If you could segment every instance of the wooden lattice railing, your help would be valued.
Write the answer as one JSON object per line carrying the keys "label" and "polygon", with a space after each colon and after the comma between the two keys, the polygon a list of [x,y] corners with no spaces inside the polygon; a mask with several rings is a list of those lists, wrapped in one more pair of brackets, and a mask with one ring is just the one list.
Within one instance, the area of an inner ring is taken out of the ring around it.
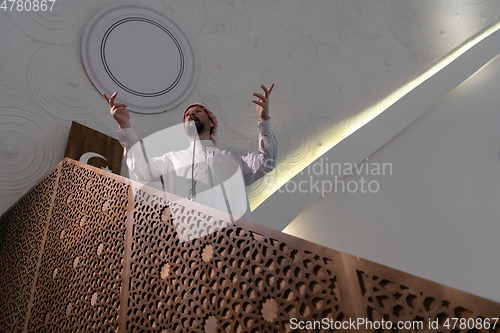
{"label": "wooden lattice railing", "polygon": [[[295,332],[333,332],[334,323],[356,321],[360,318],[374,322],[422,321],[425,328],[398,330],[407,332],[492,332],[500,329],[469,330],[444,326],[447,319],[462,318],[484,323],[487,318],[500,317],[500,304],[453,289],[246,221],[228,222],[220,212],[164,193],[96,168],[66,158],[0,218],[0,287],[2,298],[0,309],[0,332]],[[397,330],[365,329],[366,325],[353,329],[352,325],[341,331],[393,332]],[[299,329],[315,321],[322,323],[322,329]],[[438,320],[439,329],[428,328],[429,319]]]}

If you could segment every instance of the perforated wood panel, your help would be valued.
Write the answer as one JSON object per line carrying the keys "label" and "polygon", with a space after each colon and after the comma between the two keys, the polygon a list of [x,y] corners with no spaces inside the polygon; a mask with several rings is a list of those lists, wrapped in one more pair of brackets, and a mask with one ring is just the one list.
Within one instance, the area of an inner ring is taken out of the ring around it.
{"label": "perforated wood panel", "polygon": [[[2,332],[301,332],[290,324],[291,317],[306,321],[329,319],[338,321],[361,317],[374,321],[383,319],[391,321],[436,318],[442,321],[449,317],[486,318],[500,315],[500,305],[495,303],[293,237],[268,228],[245,221],[232,224],[222,218],[220,212],[178,198],[167,205],[165,194],[96,168],[70,160],[64,160],[57,168],[28,193],[0,219],[1,288],[2,296],[0,323]],[[326,332],[331,330],[310,330]]]}
{"label": "perforated wood panel", "polygon": [[51,201],[57,177],[58,170],[56,169],[47,176],[26,195],[21,198],[15,205],[2,216],[0,226],[0,293],[1,297],[0,308],[0,327],[7,332],[22,332],[28,312],[28,305],[32,297],[32,291],[41,249],[45,238],[44,234],[47,227],[51,208]]}
{"label": "perforated wood panel", "polygon": [[117,319],[123,267],[122,261],[124,250],[125,223],[129,186],[123,183],[68,162],[61,164],[61,170],[39,272],[31,316],[29,322],[29,332],[82,331],[93,331],[97,328],[107,331],[114,331],[118,326]]}
{"label": "perforated wood panel", "polygon": [[[365,318],[371,321],[381,321],[382,319],[396,323],[400,321],[423,321],[423,329],[406,329],[405,332],[500,332],[500,323],[488,329],[475,329],[487,318],[500,318],[500,304],[451,288],[387,267],[344,253],[342,255],[347,275],[351,286],[352,298],[359,318]],[[474,325],[471,320],[468,327],[460,329],[460,320],[456,326],[454,318],[474,319]],[[438,329],[429,329],[429,317],[431,321],[438,320]],[[366,332],[383,332],[384,330],[371,329]],[[444,326],[447,319],[450,326]],[[385,329],[386,333],[392,331]],[[491,323],[496,321],[491,319]]]}
{"label": "perforated wood panel", "polygon": [[[138,190],[135,197],[130,292],[129,307],[135,310],[130,313],[127,331],[174,332],[279,332],[290,331],[290,318],[299,318],[306,320],[326,318],[341,320],[353,314],[348,299],[343,299],[348,293],[339,252],[323,248],[319,251],[318,246],[247,222],[230,225],[204,213],[174,203],[175,219],[161,197]],[[192,241],[179,241],[179,233]]]}

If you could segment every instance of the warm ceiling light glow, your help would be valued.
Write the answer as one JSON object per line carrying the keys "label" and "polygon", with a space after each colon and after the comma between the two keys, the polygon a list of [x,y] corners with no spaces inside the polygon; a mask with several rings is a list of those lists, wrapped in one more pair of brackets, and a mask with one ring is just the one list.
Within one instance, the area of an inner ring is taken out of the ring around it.
{"label": "warm ceiling light glow", "polygon": [[[332,139],[322,145],[322,149],[318,149],[313,157],[305,158],[299,162],[287,173],[280,172],[276,183],[257,195],[249,198],[250,207],[252,211],[256,208],[277,190],[310,164],[341,141],[362,127],[384,111],[412,90],[421,84],[444,68],[478,43],[499,29],[500,29],[500,22],[498,22],[451,52],[427,71],[413,80],[400,87],[391,94],[377,103],[363,111],[355,117],[356,122],[353,122],[349,128],[339,135],[334,135]],[[276,177],[276,171],[264,177]]]}

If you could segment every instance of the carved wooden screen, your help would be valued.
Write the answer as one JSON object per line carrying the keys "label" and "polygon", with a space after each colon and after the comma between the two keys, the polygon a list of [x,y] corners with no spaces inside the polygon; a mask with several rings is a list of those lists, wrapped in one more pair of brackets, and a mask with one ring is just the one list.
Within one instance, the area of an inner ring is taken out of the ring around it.
{"label": "carved wooden screen", "polygon": [[[485,318],[500,314],[500,305],[495,303],[357,258],[245,221],[230,224],[219,212],[176,197],[168,197],[168,207],[165,194],[96,168],[66,159],[0,218],[0,288],[3,301],[0,306],[0,332],[329,332],[333,329],[298,329],[290,321],[321,321],[324,317],[334,321],[346,321],[358,318],[394,320],[435,317],[442,321],[447,317]],[[452,332],[477,332],[466,330],[456,330]],[[353,331],[382,331],[358,329]]]}
{"label": "carved wooden screen", "polygon": [[[189,202],[185,205],[178,199],[166,206],[163,193],[72,160],[64,160],[59,167],[7,212],[1,219],[2,233],[0,255],[10,260],[2,260],[2,295],[10,295],[0,307],[0,325],[10,332],[257,332],[290,332],[290,318],[305,320],[326,318],[340,320],[354,316],[348,296],[348,285],[342,265],[341,253],[246,221],[232,225],[217,217],[217,212]],[[19,277],[23,283],[19,289]]]}
{"label": "carved wooden screen", "polygon": [[[351,288],[352,300],[357,313],[357,317],[374,322],[379,322],[383,319],[395,324],[401,321],[409,324],[403,332],[500,332],[500,304],[451,288],[381,265],[342,252],[344,265]],[[437,322],[437,330],[428,321]],[[374,328],[367,332],[383,332]],[[489,328],[485,329],[487,321]],[[417,323],[422,323],[422,325],[412,325]],[[496,317],[499,321],[491,320]],[[443,324],[448,323],[448,328]],[[493,322],[497,323],[493,328]]]}
{"label": "carved wooden screen", "polygon": [[0,226],[0,294],[2,300],[0,304],[0,326],[4,332],[23,332],[26,318],[29,314],[29,306],[32,302],[32,294],[35,277],[39,262],[40,252],[43,247],[43,243],[46,237],[45,232],[49,223],[52,200],[58,173],[57,168],[47,176],[36,186],[24,196],[2,216]]}

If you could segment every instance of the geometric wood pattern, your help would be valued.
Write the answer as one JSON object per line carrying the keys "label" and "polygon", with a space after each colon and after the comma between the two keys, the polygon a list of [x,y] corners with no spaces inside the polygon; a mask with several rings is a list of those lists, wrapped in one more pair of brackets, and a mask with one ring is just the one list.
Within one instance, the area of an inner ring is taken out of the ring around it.
{"label": "geometric wood pattern", "polygon": [[446,317],[483,318],[499,317],[500,304],[446,287],[246,221],[231,224],[220,219],[217,211],[189,201],[176,200],[167,205],[162,192],[88,165],[66,159],[0,218],[0,287],[3,301],[0,307],[0,326],[7,332],[270,332],[299,332],[305,330],[291,329],[291,318],[308,321],[326,318],[337,321],[361,318],[397,321],[431,317],[443,321]]}
{"label": "geometric wood pattern", "polygon": [[121,277],[126,215],[129,185],[106,176],[64,161],[60,167],[60,174],[42,256],[31,314],[28,332],[39,332],[43,330],[54,332],[64,329],[71,331],[94,331],[97,326],[104,331],[114,331],[117,326],[119,298],[121,286]]}
{"label": "geometric wood pattern", "polygon": [[[487,318],[500,318],[500,304],[492,301],[451,288],[384,266],[344,253],[342,254],[345,270],[351,286],[352,299],[357,310],[357,317],[379,322],[382,318],[395,324],[399,321],[423,321],[425,330],[405,330],[405,332],[436,332],[436,330],[428,330],[428,322],[438,320],[439,326],[438,332],[500,332],[500,322],[494,328],[478,330],[474,329],[459,329],[458,324],[453,331],[454,318],[462,318],[483,321]],[[443,325],[447,319],[450,326],[448,330]],[[375,332],[375,329],[368,332]]]}
{"label": "geometric wood pattern", "polygon": [[[339,283],[346,285],[339,252],[327,249],[316,250],[316,245],[306,242],[308,246],[304,246],[293,237],[252,225],[246,223],[229,225],[215,232],[184,242],[179,241],[174,221],[167,206],[159,204],[155,197],[142,192],[141,198],[148,197],[154,201],[137,200],[134,209],[134,219],[129,307],[143,311],[133,311],[127,324],[127,332],[143,329],[153,331],[160,326],[170,332],[208,331],[213,332],[286,332],[291,317],[302,318],[320,318],[342,319],[351,313],[349,304],[342,300]],[[199,216],[190,223],[197,224],[202,220],[213,220],[213,217],[186,211],[186,215]],[[145,289],[144,282],[151,287]]]}
{"label": "geometric wood pattern", "polygon": [[28,305],[32,298],[32,292],[42,245],[50,216],[50,209],[58,171],[56,168],[6,212],[2,216],[0,226],[0,293],[2,300],[0,307],[0,327],[7,332],[22,332],[28,313]]}

